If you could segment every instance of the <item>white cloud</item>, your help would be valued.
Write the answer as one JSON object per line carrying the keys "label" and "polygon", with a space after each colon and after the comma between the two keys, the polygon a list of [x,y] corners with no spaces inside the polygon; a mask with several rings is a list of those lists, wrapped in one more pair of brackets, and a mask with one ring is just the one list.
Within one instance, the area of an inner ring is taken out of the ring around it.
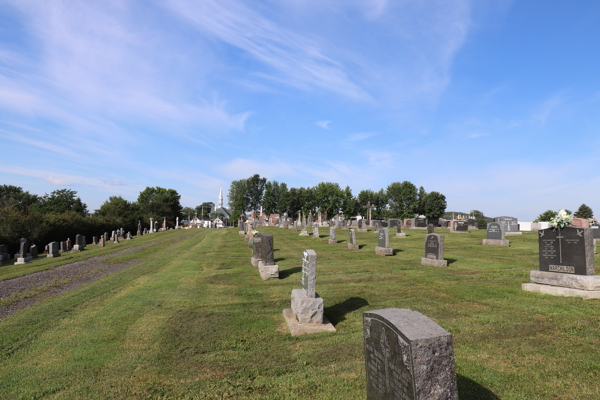
{"label": "white cloud", "polygon": [[69,183],[67,179],[63,177],[59,178],[57,178],[50,176],[48,176],[44,178],[45,180],[54,185],[58,185],[65,186],[69,185]]}
{"label": "white cloud", "polygon": [[473,133],[468,135],[468,138],[478,138],[483,137],[490,136],[490,133],[484,133],[478,132],[480,133]]}
{"label": "white cloud", "polygon": [[350,136],[347,140],[348,141],[361,141],[370,137],[377,135],[377,133],[369,132],[365,132],[367,133],[357,133]]}
{"label": "white cloud", "polygon": [[327,120],[325,121],[316,121],[316,125],[324,129],[330,129],[329,126],[329,124],[333,121]]}

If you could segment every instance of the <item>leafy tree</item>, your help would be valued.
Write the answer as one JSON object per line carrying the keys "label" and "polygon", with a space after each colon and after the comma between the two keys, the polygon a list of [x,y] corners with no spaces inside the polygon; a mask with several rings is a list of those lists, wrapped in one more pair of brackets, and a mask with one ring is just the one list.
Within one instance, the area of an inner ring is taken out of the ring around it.
{"label": "leafy tree", "polygon": [[390,216],[397,218],[410,218],[414,217],[417,207],[418,195],[416,186],[407,180],[403,182],[395,182],[389,185],[387,189],[391,211]]}
{"label": "leafy tree", "polygon": [[435,191],[432,191],[425,196],[423,203],[423,210],[422,214],[426,216],[429,219],[433,219],[440,218],[443,216],[447,206],[445,195]]}
{"label": "leafy tree", "polygon": [[371,190],[363,190],[359,192],[358,199],[358,214],[366,218],[367,216],[367,209],[364,207],[370,202],[372,206],[375,200],[375,194],[376,193]]}
{"label": "leafy tree", "polygon": [[203,220],[209,219],[209,215],[211,211],[215,209],[215,204],[212,202],[204,202],[200,205],[195,207],[194,212],[190,215],[194,216],[195,215],[199,218]]}
{"label": "leafy tree", "polygon": [[289,206],[290,200],[290,196],[288,188],[286,183],[279,183],[279,193],[278,197],[279,199],[277,207],[277,211],[282,217],[286,211],[288,212],[288,216],[292,216],[290,214]]}
{"label": "leafy tree", "polygon": [[36,204],[36,209],[43,214],[54,212],[55,213],[62,213],[68,211],[74,211],[79,214],[85,216],[88,212],[86,204],[82,202],[80,198],[76,196],[77,192],[69,189],[59,189],[52,192],[50,195],[46,194]]}
{"label": "leafy tree", "polygon": [[262,178],[257,173],[246,180],[246,195],[245,195],[248,200],[248,207],[247,211],[257,211],[261,204],[267,180],[266,178]]}
{"label": "leafy tree", "polygon": [[584,218],[588,219],[589,218],[593,218],[593,212],[591,208],[585,204],[581,204],[577,211],[575,212],[574,216],[577,218]]}
{"label": "leafy tree", "polygon": [[416,208],[415,210],[416,214],[421,215],[425,215],[426,209],[426,205],[427,193],[422,185],[421,187],[420,185],[417,195]]}
{"label": "leafy tree", "polygon": [[375,193],[373,202],[374,210],[372,213],[372,219],[386,219],[386,210],[389,199],[386,189],[380,189],[380,191]]}
{"label": "leafy tree", "polygon": [[137,203],[146,218],[150,218],[151,217],[158,221],[165,217],[166,217],[170,225],[175,225],[175,219],[178,217],[182,217],[182,207],[180,203],[180,196],[176,190],[172,189],[167,189],[159,187],[148,187],[138,195]]}
{"label": "leafy tree", "polygon": [[322,182],[315,187],[315,192],[316,202],[319,209],[323,214],[327,213],[327,218],[331,218],[338,213],[342,205],[343,193],[338,183]]}
{"label": "leafy tree", "polygon": [[288,211],[290,217],[297,219],[299,210],[300,212],[303,206],[302,201],[302,194],[300,189],[296,188],[291,188],[288,193],[287,197]]}
{"label": "leafy tree", "polygon": [[107,217],[122,218],[127,217],[133,212],[138,212],[137,204],[128,201],[120,196],[112,196],[104,202],[98,210],[95,211],[96,215]]}
{"label": "leafy tree", "polygon": [[40,197],[23,190],[22,188],[10,185],[0,185],[0,207],[7,207],[9,206],[14,207],[21,211],[27,211],[30,207],[34,205],[40,201]]}
{"label": "leafy tree", "polygon": [[300,188],[299,193],[302,199],[302,210],[305,215],[308,215],[311,211],[314,216],[315,215],[317,206],[315,188]]}
{"label": "leafy tree", "polygon": [[482,211],[477,210],[473,210],[472,213],[475,218],[477,227],[479,229],[487,229],[487,221]]}
{"label": "leafy tree", "polygon": [[351,188],[347,185],[343,193],[342,204],[341,208],[344,213],[346,219],[356,216],[359,212],[359,204],[357,199],[352,194]]}
{"label": "leafy tree", "polygon": [[279,183],[276,181],[269,181],[265,184],[265,188],[262,205],[264,214],[269,215],[275,213],[278,208],[279,198]]}
{"label": "leafy tree", "polygon": [[182,211],[183,219],[190,219],[194,217],[196,213],[196,209],[191,207],[183,207]]}
{"label": "leafy tree", "polygon": [[229,189],[228,198],[228,203],[232,210],[232,218],[236,220],[240,218],[241,215],[245,214],[245,212],[248,208],[249,204],[249,200],[246,196],[246,179],[242,179],[240,180],[232,181]]}
{"label": "leafy tree", "polygon": [[536,221],[540,222],[544,222],[549,221],[556,216],[557,213],[559,212],[555,211],[549,209],[544,212],[537,217]]}

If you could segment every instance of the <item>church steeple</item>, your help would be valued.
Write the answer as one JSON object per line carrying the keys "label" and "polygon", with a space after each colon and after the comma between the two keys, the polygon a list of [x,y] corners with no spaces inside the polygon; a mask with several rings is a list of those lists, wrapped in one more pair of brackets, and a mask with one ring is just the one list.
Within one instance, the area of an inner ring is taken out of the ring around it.
{"label": "church steeple", "polygon": [[218,207],[216,208],[224,208],[223,201],[223,195],[222,188],[221,186],[218,201]]}

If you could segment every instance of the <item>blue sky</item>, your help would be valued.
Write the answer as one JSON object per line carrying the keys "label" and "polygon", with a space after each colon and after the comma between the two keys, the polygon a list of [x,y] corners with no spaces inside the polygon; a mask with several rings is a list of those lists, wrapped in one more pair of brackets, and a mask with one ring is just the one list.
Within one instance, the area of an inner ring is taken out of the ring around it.
{"label": "blue sky", "polygon": [[446,194],[449,210],[482,210],[488,216],[511,215],[527,222],[546,209],[575,208],[584,202],[600,213],[600,99],[600,1],[491,1],[281,0],[273,1],[209,0],[44,2],[20,0],[0,2],[0,183],[14,184],[39,195],[65,186],[77,191],[92,210],[113,194],[132,200],[148,185],[178,189],[185,207],[216,200],[221,185],[226,193],[231,181],[257,174],[298,187],[331,181],[350,186],[356,195],[362,189],[378,190],[392,182],[406,180]]}

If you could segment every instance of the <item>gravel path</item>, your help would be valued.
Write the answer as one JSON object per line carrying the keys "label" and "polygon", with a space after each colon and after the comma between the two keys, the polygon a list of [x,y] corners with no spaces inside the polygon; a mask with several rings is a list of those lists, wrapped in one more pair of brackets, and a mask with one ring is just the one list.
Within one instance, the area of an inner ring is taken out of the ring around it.
{"label": "gravel path", "polygon": [[7,305],[0,305],[0,321],[17,311],[25,309],[31,306],[46,297],[65,293],[78,288],[83,285],[89,283],[116,272],[129,268],[140,261],[136,259],[126,263],[109,263],[103,262],[110,258],[129,253],[157,244],[160,241],[154,241],[146,244],[126,249],[112,254],[95,257],[85,260],[59,266],[53,269],[38,272],[12,279],[0,281],[0,301],[16,296],[25,292],[38,290],[41,292],[13,302]]}

